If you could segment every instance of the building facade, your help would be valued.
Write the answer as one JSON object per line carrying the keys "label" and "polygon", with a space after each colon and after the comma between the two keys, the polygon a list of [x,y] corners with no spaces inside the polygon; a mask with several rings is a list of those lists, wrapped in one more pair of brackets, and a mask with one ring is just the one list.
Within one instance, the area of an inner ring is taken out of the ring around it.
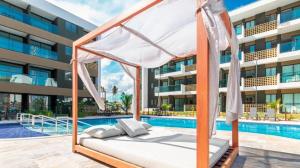
{"label": "building facade", "polygon": [[[72,56],[72,45],[73,41],[79,38],[96,27],[96,26],[46,1],[36,0],[26,0],[6,1],[0,0],[0,113],[7,115],[22,112],[43,110],[50,111],[57,113],[69,113],[70,111],[72,78],[70,61]],[[90,98],[89,93],[83,87],[82,82],[79,85],[79,96],[83,98]],[[96,81],[97,73],[97,66],[91,65],[89,69],[92,78]],[[64,103],[67,107],[63,106]]]}
{"label": "building facade", "polygon": [[[267,103],[280,99],[283,105],[281,111],[286,112],[300,112],[300,0],[269,0],[267,1],[258,1],[229,12],[232,21],[240,44],[240,51],[239,56],[241,68],[241,86],[243,107],[245,112],[249,112],[251,107],[257,107],[258,111],[266,111]],[[195,65],[196,61],[195,55],[190,57],[175,60],[156,69],[149,69],[146,73],[148,85],[144,89],[147,88],[147,99],[144,104],[144,107],[156,108],[160,104],[167,103],[172,105],[172,109],[176,111],[188,111],[195,108],[196,98],[196,69]],[[230,50],[220,53],[220,104],[220,111],[225,111],[228,72],[231,58]]]}

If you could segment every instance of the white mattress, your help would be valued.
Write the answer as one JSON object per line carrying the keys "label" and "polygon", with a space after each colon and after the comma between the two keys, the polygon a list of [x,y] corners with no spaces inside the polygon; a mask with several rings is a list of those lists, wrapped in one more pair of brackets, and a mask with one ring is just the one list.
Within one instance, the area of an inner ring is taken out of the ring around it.
{"label": "white mattress", "polygon": [[[137,165],[142,167],[151,168],[192,168],[196,167],[196,144],[195,142],[196,138],[194,135],[184,134],[169,130],[165,128],[153,127],[149,133],[149,134],[133,138],[126,136],[121,136],[104,139],[99,139],[90,137],[84,134],[80,136],[79,141],[80,144],[86,147],[109,155],[117,158]],[[210,140],[210,168],[217,163],[217,162],[228,149],[229,147],[229,141],[221,139],[214,138]]]}

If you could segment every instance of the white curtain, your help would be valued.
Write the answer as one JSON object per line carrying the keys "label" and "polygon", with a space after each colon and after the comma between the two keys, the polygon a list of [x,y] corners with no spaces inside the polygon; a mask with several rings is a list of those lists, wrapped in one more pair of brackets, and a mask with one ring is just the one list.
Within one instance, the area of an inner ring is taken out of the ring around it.
{"label": "white curtain", "polygon": [[[196,51],[196,19],[195,14],[197,10],[196,4],[196,0],[165,0],[156,5],[137,15],[121,25],[112,29],[107,32],[102,34],[100,38],[81,47],[91,50],[107,57],[129,63],[138,65],[144,68],[153,68],[158,67],[168,62],[174,58],[182,56]],[[219,15],[225,10],[224,5],[222,0],[207,0],[202,6],[202,14],[208,35],[210,47],[209,78],[210,89],[209,96],[209,106],[210,116],[209,120],[210,126],[210,136],[215,128],[215,120],[218,113],[219,83],[219,61],[220,51],[225,50],[231,42],[231,48],[233,52],[233,58],[231,63],[228,86],[227,98],[230,102],[227,101],[227,112],[232,114],[227,115],[228,122],[237,117],[241,106],[240,95],[240,91],[237,85],[239,82],[239,64],[238,59],[235,59],[238,50],[238,46],[235,38],[230,38],[222,21]],[[79,56],[79,62],[88,60],[93,61],[97,60],[96,56],[82,52]],[[135,81],[135,68],[123,66],[125,71]],[[81,73],[82,78],[87,84],[87,74]],[[135,98],[134,98],[132,110],[135,110]],[[90,86],[88,91],[93,92],[93,88]],[[85,71],[82,65],[81,67],[81,71]],[[98,95],[93,93],[93,98]],[[234,37],[234,30],[232,32]]]}

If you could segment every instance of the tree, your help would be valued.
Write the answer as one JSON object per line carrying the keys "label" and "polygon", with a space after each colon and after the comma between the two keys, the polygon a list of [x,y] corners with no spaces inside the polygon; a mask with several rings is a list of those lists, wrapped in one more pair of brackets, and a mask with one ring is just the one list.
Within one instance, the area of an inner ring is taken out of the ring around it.
{"label": "tree", "polygon": [[162,107],[162,110],[166,112],[167,111],[171,108],[171,104],[162,104],[161,109]]}
{"label": "tree", "polygon": [[124,110],[127,115],[128,113],[128,111],[132,103],[132,96],[131,94],[127,94],[123,92],[121,95],[121,101],[122,107],[121,105],[122,110]]}
{"label": "tree", "polygon": [[281,103],[281,99],[277,99],[276,101],[271,102],[267,104],[267,107],[271,109],[274,109],[275,113],[275,120],[276,122],[276,117],[277,113],[279,113],[280,108],[284,105],[282,104]]}
{"label": "tree", "polygon": [[[114,85],[112,88],[112,93],[115,99],[115,97],[118,91],[118,88]],[[116,102],[116,99],[115,100]]]}

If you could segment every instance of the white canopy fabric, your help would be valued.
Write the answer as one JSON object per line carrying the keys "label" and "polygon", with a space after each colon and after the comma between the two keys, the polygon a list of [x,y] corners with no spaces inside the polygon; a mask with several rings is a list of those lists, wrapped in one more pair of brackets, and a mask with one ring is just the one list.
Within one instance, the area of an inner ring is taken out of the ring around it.
{"label": "white canopy fabric", "polygon": [[[158,67],[168,62],[175,57],[181,57],[191,53],[195,53],[196,49],[196,13],[197,9],[196,0],[165,0],[137,15],[121,25],[106,32],[99,36],[97,40],[82,46],[81,47],[92,51],[113,59],[118,60],[132,64],[138,65],[145,68],[153,68]],[[209,99],[210,121],[210,133],[212,134],[216,117],[218,110],[219,84],[219,61],[220,51],[226,49],[231,42],[233,51],[238,51],[238,46],[235,38],[230,39],[222,20],[219,15],[225,10],[223,0],[209,0],[201,6],[201,11],[206,27],[208,35],[210,47],[209,79],[210,89]],[[241,105],[239,88],[234,87],[239,79],[239,63],[238,59],[232,59],[229,81],[228,85],[232,93],[228,94],[227,100],[233,100],[234,102],[227,103],[231,105],[229,112],[233,113],[228,120],[233,120],[240,111],[237,111]],[[93,62],[101,58],[97,56],[79,49],[78,54],[78,61],[79,75],[83,82],[89,85],[87,88],[96,100],[101,109],[103,104],[98,102],[98,94],[90,79],[84,66],[84,63]],[[123,65],[124,69],[132,79],[135,79],[135,68],[129,66]],[[236,53],[233,52],[233,57],[236,57]],[[136,103],[134,98],[133,105]]]}

